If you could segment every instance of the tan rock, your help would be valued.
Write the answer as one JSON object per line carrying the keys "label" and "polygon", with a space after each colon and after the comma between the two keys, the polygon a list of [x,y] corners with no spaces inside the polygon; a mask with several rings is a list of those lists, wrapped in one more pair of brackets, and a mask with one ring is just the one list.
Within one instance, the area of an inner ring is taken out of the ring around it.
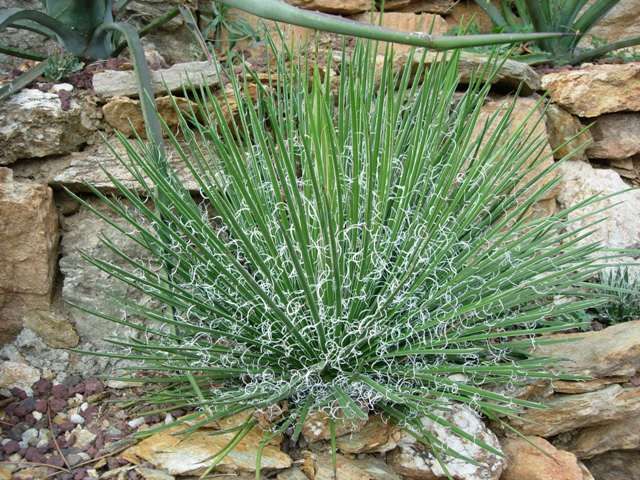
{"label": "tan rock", "polygon": [[606,423],[582,429],[575,434],[570,441],[563,445],[564,448],[572,452],[579,458],[590,458],[610,450],[627,450],[640,449],[640,415],[636,414],[620,420]]}
{"label": "tan rock", "polygon": [[456,0],[385,0],[385,11],[396,11],[418,13],[435,13],[440,15],[449,13],[456,4]]}
{"label": "tan rock", "polygon": [[288,469],[278,473],[276,477],[277,480],[309,480],[307,476],[299,469],[295,466],[294,468]]}
{"label": "tan rock", "polygon": [[[498,100],[489,100],[482,108],[474,134],[479,135],[484,130],[486,122],[496,115],[497,117],[486,131],[484,139],[488,139],[495,132],[496,126],[508,113],[508,109],[514,104],[504,136],[505,142],[522,125],[524,125],[523,138],[531,134],[530,141],[542,140],[541,145],[524,164],[528,166],[537,161],[536,167],[523,178],[519,185],[524,186],[544,170],[552,165],[554,161],[551,147],[548,142],[545,125],[541,118],[542,112],[536,99],[528,97],[518,97],[514,102],[514,97],[506,97]],[[554,179],[554,174],[538,181],[533,188],[539,188]],[[552,189],[545,194],[541,200],[554,199],[557,193],[557,189]]]}
{"label": "tan rock", "polygon": [[[420,14],[397,12],[387,12],[382,15],[382,22],[380,13],[364,13],[354,17],[355,20],[366,23],[383,26],[392,29],[405,32],[419,32],[430,33],[434,35],[442,35],[446,33],[448,29],[447,23],[441,15],[427,14]],[[411,46],[396,44],[392,44],[395,52],[407,52],[411,50]],[[384,54],[388,44],[382,41],[378,46],[378,52]]]}
{"label": "tan rock", "polygon": [[0,252],[2,252],[2,269],[0,269],[0,317],[2,321],[0,328],[0,345],[10,339],[21,329],[23,314],[32,309],[47,308],[52,292],[58,242],[58,216],[54,206],[52,189],[45,185],[14,181],[11,169],[0,168]]}
{"label": "tan rock", "polygon": [[[128,97],[115,97],[102,107],[105,121],[112,127],[127,136],[133,136],[136,134],[146,138],[145,124],[139,100],[135,100]],[[188,115],[191,107],[195,108],[196,104],[185,98],[181,97],[177,97],[163,96],[156,99],[156,107],[160,116],[171,130],[175,130],[179,123],[179,118],[173,103],[175,101],[178,109]]]}
{"label": "tan rock", "polygon": [[288,3],[306,9],[323,11],[323,12],[343,14],[352,14],[362,12],[368,10],[371,6],[371,0],[287,0]]}
{"label": "tan rock", "polygon": [[326,454],[313,455],[314,467],[310,480],[335,480],[336,478],[342,480],[401,480],[401,477],[396,474],[382,459],[370,456],[358,459],[352,459],[339,454],[336,456],[336,476],[334,476],[333,465],[330,454]]}
{"label": "tan rock", "polygon": [[586,461],[585,464],[596,480],[640,480],[640,450],[618,450],[604,453]]}
{"label": "tan rock", "polygon": [[580,117],[596,117],[606,113],[611,113],[623,111],[640,111],[640,61],[622,64],[609,64],[589,65],[578,69],[555,72],[544,75],[542,79],[542,87],[549,92],[551,100],[568,111]]}
{"label": "tan rock", "polygon": [[[185,427],[176,427],[155,434],[125,451],[121,456],[132,463],[148,462],[155,467],[166,471],[172,475],[196,475],[204,473],[211,464],[212,460],[234,437],[235,433],[229,433],[212,435],[211,431],[200,430],[190,435],[175,435]],[[239,443],[216,467],[216,471],[230,473],[255,471],[256,463],[257,449],[263,437],[263,432],[258,429],[254,429],[242,439]],[[264,448],[261,459],[263,468],[269,470],[277,470],[289,468],[292,464],[291,458],[279,449],[279,445],[269,445]]]}
{"label": "tan rock", "polygon": [[500,480],[583,480],[583,473],[575,455],[565,451],[559,450],[542,438],[529,436],[526,440],[520,438],[514,439],[504,439],[502,448],[507,456],[507,466]]}
{"label": "tan rock", "polygon": [[481,33],[490,33],[493,29],[493,24],[491,20],[481,8],[472,0],[462,0],[456,2],[452,9],[450,9],[446,18],[451,28],[458,26],[462,24],[467,25],[473,20]]}
{"label": "tan rock", "polygon": [[[438,440],[461,455],[474,460],[477,464],[472,464],[462,459],[441,454],[439,456],[450,475],[457,480],[495,480],[499,479],[504,467],[504,462],[503,458],[478,446],[474,443],[459,437],[443,426],[425,418],[422,422],[425,428],[429,432]],[[410,479],[425,480],[443,479],[448,477],[443,466],[429,450],[426,446],[417,442],[411,435],[406,434],[399,442],[399,446],[387,455],[387,461],[397,474]],[[451,410],[436,412],[447,420],[474,437],[499,450],[500,446],[498,440],[491,430],[486,427],[479,416],[467,406],[457,405]]]}
{"label": "tan rock", "polygon": [[65,318],[61,315],[50,311],[45,311],[35,310],[27,313],[24,317],[24,326],[30,329],[40,336],[47,345],[53,348],[71,348],[77,346],[79,342],[79,338],[73,325]]}
{"label": "tan rock", "polygon": [[[56,173],[51,181],[53,185],[62,186],[77,192],[84,192],[89,191],[88,184],[92,185],[102,191],[109,192],[114,191],[112,183],[103,169],[130,188],[138,189],[139,185],[131,174],[117,158],[127,158],[126,149],[117,138],[112,137],[107,139],[106,143],[100,143],[88,148],[82,152],[71,154],[69,163]],[[177,152],[168,145],[167,152],[169,164],[176,170],[178,176],[189,190],[197,191],[198,187],[188,168],[180,158]],[[109,147],[109,144],[115,150],[115,154]]]}
{"label": "tan rock", "polygon": [[574,374],[600,378],[613,377],[620,377],[627,378],[636,374],[640,369],[640,320],[614,325],[599,331],[562,334],[556,334],[553,338],[563,342],[554,344],[537,346],[533,352],[535,356],[552,357],[563,363],[558,366],[565,372]]}
{"label": "tan rock", "polygon": [[[640,224],[636,212],[640,210],[640,190],[636,189],[622,193],[590,205],[571,211],[568,215],[571,230],[583,229],[597,219],[604,219],[599,223],[588,228],[594,232],[589,237],[580,241],[581,244],[589,244],[593,242],[599,242],[605,248],[636,248],[640,241]],[[597,169],[588,163],[579,161],[568,161],[559,166],[558,170],[561,180],[559,185],[558,202],[560,208],[564,209],[573,207],[596,195],[604,196],[618,193],[628,189],[628,185],[624,182],[618,173],[610,169]],[[634,258],[622,258],[610,259],[602,258],[606,262],[615,264],[626,261],[635,262]],[[592,213],[607,208],[603,213],[585,217],[588,213]],[[635,267],[630,268],[635,272]]]}
{"label": "tan rock", "polygon": [[[322,440],[329,440],[331,437],[329,423],[329,415],[323,411],[317,411],[308,415],[304,423],[302,430],[302,434],[307,442],[312,443]],[[340,436],[356,432],[362,429],[367,422],[367,419],[349,419],[340,417],[334,420],[335,426],[336,436]]]}
{"label": "tan rock", "polygon": [[551,382],[551,386],[552,390],[558,393],[575,394],[585,393],[599,390],[609,385],[617,383],[625,383],[628,379],[628,377],[620,376],[613,376],[615,377],[597,378],[599,379],[580,381],[567,381],[555,380]]}
{"label": "tan rock", "polygon": [[28,393],[31,393],[31,386],[40,379],[40,374],[39,370],[23,363],[8,361],[2,361],[0,364],[0,389],[9,389],[16,387],[21,389]]}
{"label": "tan rock", "polygon": [[[170,91],[175,92],[181,92],[183,88],[191,86],[196,87],[216,85],[219,81],[217,67],[207,61],[200,62],[189,62],[176,64],[167,69],[152,71],[152,86],[155,93]],[[134,71],[104,70],[93,75],[93,86],[97,95],[101,97],[117,97],[126,96],[135,97],[139,94],[137,79]]]}
{"label": "tan rock", "polygon": [[136,468],[136,470],[142,477],[145,480],[174,480],[175,478],[174,476],[160,470],[153,469],[141,467]]}
{"label": "tan rock", "polygon": [[[538,90],[541,84],[539,75],[527,64],[513,60],[505,60],[490,78],[492,83],[504,89],[515,90],[521,86],[521,95],[528,95]],[[458,66],[460,83],[466,84],[473,78],[483,75],[487,80],[486,69],[490,59],[486,55],[470,52],[461,52]],[[427,51],[424,60],[428,66],[442,59],[442,54],[434,51]],[[418,49],[413,58],[414,69],[422,59],[422,50]],[[397,64],[399,68],[406,63],[406,55],[398,55]],[[380,54],[377,69],[381,70],[384,58]]]}
{"label": "tan rock", "polygon": [[388,421],[383,420],[380,415],[370,416],[369,420],[361,430],[341,436],[337,440],[337,447],[341,452],[354,454],[365,453],[385,453],[395,448],[402,435],[400,429]]}
{"label": "tan rock", "polygon": [[529,409],[516,418],[511,420],[511,424],[525,434],[545,437],[549,437],[576,429],[626,418],[640,414],[640,388],[624,388],[619,385],[612,385],[601,390],[577,395],[561,395],[552,397],[545,402],[545,409]]}
{"label": "tan rock", "polygon": [[597,37],[602,40],[613,42],[632,37],[640,36],[640,26],[637,21],[640,15],[640,1],[636,0],[619,0],[615,6],[601,19],[595,25],[586,35]]}
{"label": "tan rock", "polygon": [[78,150],[82,144],[86,143],[88,137],[91,132],[83,125],[82,118],[88,106],[83,104],[78,100],[72,97],[68,106],[63,107],[60,97],[55,93],[45,92],[35,89],[25,89],[0,102],[0,165],[7,165],[24,158],[39,158],[51,155],[64,154]]}
{"label": "tan rock", "polygon": [[555,104],[550,104],[546,111],[546,123],[550,146],[556,159],[561,159],[569,155],[575,160],[586,160],[585,150],[592,143],[592,136],[591,131],[585,128],[578,119],[568,112]]}
{"label": "tan rock", "polygon": [[607,159],[625,159],[640,153],[640,113],[614,113],[598,117],[591,128],[591,131],[594,141],[587,149],[587,154],[589,158]]}

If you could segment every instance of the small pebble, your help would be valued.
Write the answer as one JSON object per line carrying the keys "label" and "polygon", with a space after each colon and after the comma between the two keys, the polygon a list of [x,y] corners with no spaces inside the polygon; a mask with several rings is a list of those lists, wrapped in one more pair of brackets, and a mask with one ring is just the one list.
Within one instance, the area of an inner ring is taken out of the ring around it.
{"label": "small pebble", "polygon": [[61,384],[57,384],[52,387],[51,392],[54,398],[65,399],[69,398],[69,391],[67,387],[65,385]]}
{"label": "small pebble", "polygon": [[70,416],[69,419],[72,423],[77,424],[79,425],[84,424],[85,420],[82,416],[76,413]]}
{"label": "small pebble", "polygon": [[64,400],[55,398],[49,401],[49,406],[52,411],[52,412],[56,413],[60,412],[66,408],[68,403]]}
{"label": "small pebble", "polygon": [[26,392],[24,390],[17,387],[14,387],[10,389],[10,391],[11,395],[21,400],[25,400],[28,396]]}
{"label": "small pebble", "polygon": [[32,416],[34,417],[36,421],[40,421],[43,417],[43,413],[40,412],[36,410],[37,411],[32,412]]}
{"label": "small pebble", "polygon": [[41,379],[33,384],[33,390],[35,394],[41,397],[45,397],[48,396],[52,387],[52,381],[45,379]]}
{"label": "small pebble", "polygon": [[133,429],[137,428],[145,424],[145,418],[143,417],[139,417],[127,422],[128,426]]}
{"label": "small pebble", "polygon": [[3,445],[3,451],[8,455],[14,454],[20,450],[20,445],[17,441],[9,439],[9,441]]}
{"label": "small pebble", "polygon": [[39,434],[38,430],[34,428],[31,428],[27,430],[22,434],[22,440],[23,446],[35,446],[37,443]]}
{"label": "small pebble", "polygon": [[167,413],[165,417],[164,422],[165,424],[169,424],[173,422],[174,422],[174,417],[170,414],[172,413]]}
{"label": "small pebble", "polygon": [[43,399],[38,399],[36,402],[35,407],[35,411],[36,411],[43,414],[46,413],[47,409],[47,401]]}
{"label": "small pebble", "polygon": [[89,404],[86,402],[85,402],[81,404],[79,409],[81,413],[85,411],[89,408]]}

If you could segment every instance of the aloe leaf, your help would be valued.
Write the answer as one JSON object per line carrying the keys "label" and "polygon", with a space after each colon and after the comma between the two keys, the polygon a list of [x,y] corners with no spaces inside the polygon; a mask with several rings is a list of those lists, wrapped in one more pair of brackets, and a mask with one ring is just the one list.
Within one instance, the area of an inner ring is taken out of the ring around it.
{"label": "aloe leaf", "polygon": [[158,149],[161,165],[165,168],[167,167],[162,164],[166,161],[164,151],[164,144],[162,136],[162,129],[156,111],[154,97],[155,99],[154,91],[152,85],[151,73],[146,61],[143,49],[137,31],[130,25],[123,23],[107,23],[100,26],[95,32],[93,42],[102,43],[105,32],[114,31],[123,35],[127,42],[134,63],[134,67],[138,80],[139,93],[147,134],[147,138],[153,142]]}
{"label": "aloe leaf", "polygon": [[575,47],[583,36],[614,7],[619,3],[619,0],[598,0],[589,7],[576,21],[573,25],[573,28],[576,33],[576,36],[573,40],[573,46]]}
{"label": "aloe leaf", "polygon": [[456,36],[439,36],[416,32],[403,32],[375,25],[355,21],[332,15],[301,9],[279,0],[219,0],[221,3],[269,20],[277,21],[323,31],[388,42],[392,42],[438,50],[445,50],[478,46],[543,40],[562,36],[562,33],[498,34],[466,35]]}
{"label": "aloe leaf", "polygon": [[31,60],[38,61],[44,61],[47,57],[41,54],[33,52],[28,51],[21,49],[0,45],[0,53],[10,56]]}
{"label": "aloe leaf", "polygon": [[623,48],[640,45],[640,36],[634,37],[607,44],[597,48],[588,50],[584,52],[571,57],[569,63],[576,65],[603,56],[610,52]]}
{"label": "aloe leaf", "polygon": [[58,20],[48,15],[38,11],[12,8],[0,11],[0,32],[9,27],[24,29],[27,27],[20,21],[31,21],[46,28],[55,34],[63,44],[66,50],[75,55],[82,56],[87,46],[87,40],[84,36]]}
{"label": "aloe leaf", "polygon": [[0,87],[0,100],[2,100],[25,87],[42,75],[46,68],[49,60],[45,60],[33,68],[22,74],[7,84]]}
{"label": "aloe leaf", "polygon": [[509,26],[508,22],[497,7],[489,0],[475,0],[475,2],[487,15],[496,26],[504,28]]}

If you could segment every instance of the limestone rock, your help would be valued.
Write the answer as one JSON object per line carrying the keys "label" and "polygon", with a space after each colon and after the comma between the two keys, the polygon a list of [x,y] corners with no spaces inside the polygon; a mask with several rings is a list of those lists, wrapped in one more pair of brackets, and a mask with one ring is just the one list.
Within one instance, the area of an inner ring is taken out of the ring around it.
{"label": "limestone rock", "polygon": [[[302,430],[302,435],[308,443],[313,443],[322,440],[329,440],[331,437],[329,426],[329,415],[323,411],[315,411],[308,415],[304,423]],[[335,418],[335,424],[336,436],[340,436],[356,432],[362,429],[367,422],[367,419],[357,419]]]}
{"label": "limestone rock", "polygon": [[577,394],[590,392],[602,389],[608,385],[618,383],[624,383],[628,381],[629,377],[619,376],[612,376],[614,377],[599,378],[591,380],[579,381],[569,381],[555,380],[549,383],[553,392],[571,394]]}
{"label": "limestone rock", "polygon": [[640,1],[636,0],[621,0],[602,18],[595,25],[587,34],[611,42],[613,42],[632,37],[640,36],[640,26],[637,21],[640,15]]}
{"label": "limestone rock", "polygon": [[[492,83],[501,88],[515,91],[522,84],[521,94],[528,95],[540,89],[541,84],[539,75],[527,64],[513,60],[506,60],[491,78]],[[481,54],[470,52],[460,52],[459,68],[460,82],[464,84],[468,83],[471,79],[476,77],[484,72],[490,59],[486,56]],[[427,64],[432,64],[442,58],[442,54],[432,51],[428,51],[424,60]],[[413,57],[413,61],[416,66],[422,57],[422,52],[419,48]],[[398,62],[400,64],[404,63],[403,55],[399,55]],[[379,60],[382,62],[383,58]]]}
{"label": "limestone rock", "polygon": [[[614,248],[637,248],[640,243],[640,224],[636,212],[640,211],[640,190],[632,190],[571,212],[568,217],[571,222],[569,229],[579,229],[592,222],[597,218],[606,218],[603,222],[593,226],[594,233],[588,238],[580,241],[584,244],[599,242],[605,247]],[[558,167],[561,180],[559,187],[558,201],[561,208],[568,208],[576,205],[595,195],[608,195],[629,189],[618,173],[609,169],[596,169],[587,162],[575,161],[568,161]],[[606,211],[598,215],[589,217],[579,220],[575,220],[590,212],[594,212],[605,207],[609,207]],[[605,260],[605,261],[619,263],[622,259]]]}
{"label": "limestone rock", "polygon": [[473,1],[462,0],[455,2],[455,5],[447,13],[447,21],[451,28],[458,26],[461,24],[467,24],[473,20],[481,33],[489,33],[494,29],[493,24],[489,16]]}
{"label": "limestone rock", "polygon": [[[430,432],[439,440],[453,450],[477,462],[476,466],[458,458],[440,455],[448,471],[452,477],[458,480],[495,480],[499,479],[505,465],[504,459],[480,447],[474,443],[456,436],[445,427],[428,419],[424,418],[422,422],[426,430]],[[407,434],[399,441],[399,447],[389,453],[387,457],[388,462],[396,472],[406,478],[419,480],[423,479],[428,480],[446,478],[447,474],[433,454],[423,445]],[[452,410],[437,412],[444,418],[469,434],[495,448],[500,450],[500,445],[497,438],[484,424],[479,416],[468,407],[461,405],[456,405]]]}
{"label": "limestone rock", "polygon": [[[382,459],[372,457],[367,457],[359,459],[353,459],[337,454],[336,467],[337,478],[341,480],[402,480]],[[310,480],[334,480],[332,460],[330,455],[326,454],[321,454],[314,458],[314,470]]]}
{"label": "limestone rock", "polygon": [[572,160],[586,160],[585,150],[592,143],[592,131],[585,128],[578,119],[565,110],[554,104],[550,104],[546,111],[546,123],[550,146],[553,150],[555,159],[561,159],[570,154],[573,154]]}
{"label": "limestone rock", "polygon": [[21,326],[23,314],[29,310],[47,308],[49,304],[53,285],[58,242],[58,216],[54,206],[52,190],[45,185],[14,181],[11,169],[0,167],[0,246],[2,256],[0,274],[0,317],[2,321],[0,328],[0,344],[4,343],[18,332]]}
{"label": "limestone rock", "polygon": [[[155,93],[170,91],[181,91],[183,87],[191,86],[195,87],[216,85],[219,80],[216,66],[206,61],[201,62],[188,62],[176,64],[167,69],[152,71],[152,86]],[[93,75],[93,86],[96,93],[101,97],[138,96],[138,85],[134,71],[125,71],[107,70]]]}
{"label": "limestone rock", "polygon": [[[127,136],[134,136],[136,133],[142,137],[146,137],[145,124],[139,100],[135,100],[128,97],[115,97],[102,107],[105,121],[112,127]],[[179,118],[173,103],[174,99],[178,109],[187,114],[191,106],[195,107],[195,103],[183,97],[176,97],[164,96],[156,99],[156,106],[158,113],[171,130],[175,131],[179,123]]]}
{"label": "limestone rock", "polygon": [[[382,16],[382,23],[380,19],[381,13],[364,13],[354,17],[355,20],[366,23],[383,26],[392,29],[405,32],[419,32],[430,33],[434,35],[442,35],[447,32],[448,26],[444,18],[439,15],[429,14],[420,14],[397,12],[385,12]],[[409,52],[412,46],[397,44],[392,44],[395,52]],[[381,42],[378,46],[378,52],[384,55],[387,46],[387,42]]]}
{"label": "limestone rock", "polygon": [[[123,262],[99,240],[103,234],[114,244],[132,258],[147,262],[147,252],[133,241],[107,224],[90,211],[87,207],[83,206],[77,214],[65,218],[62,242],[62,255],[59,265],[64,278],[62,290],[62,299],[69,303],[88,306],[97,311],[118,316],[122,313],[122,307],[112,298],[125,298],[130,301],[148,304],[141,293],[132,287],[126,285],[89,264],[82,258],[81,251],[90,256],[124,266]],[[103,338],[113,336],[123,337],[131,333],[129,329],[85,313],[77,309],[70,309],[69,314],[82,341],[101,346]],[[98,201],[93,201],[92,205],[109,218],[122,225],[122,221]]]}
{"label": "limestone rock", "polygon": [[624,111],[640,111],[640,61],[622,64],[609,64],[589,65],[578,69],[555,72],[544,75],[542,79],[542,87],[549,92],[551,100],[563,108],[580,117],[596,117],[603,114]]}
{"label": "limestone rock", "polygon": [[365,426],[359,431],[347,434],[337,438],[337,448],[341,451],[345,453],[357,454],[362,453],[385,453],[395,448],[402,435],[400,429],[388,421],[383,420],[378,414],[370,417]]}
{"label": "limestone rock", "polygon": [[[546,129],[544,123],[541,119],[542,112],[538,107],[538,103],[534,98],[526,97],[518,97],[515,101],[514,107],[509,120],[509,125],[505,131],[504,136],[507,140],[509,135],[513,135],[520,126],[524,124],[524,136],[531,135],[531,139],[541,139],[542,143],[538,150],[534,151],[526,163],[527,166],[537,161],[535,168],[522,179],[521,185],[525,185],[547,168],[553,164],[553,157],[552,150],[546,138]],[[485,127],[485,123],[497,114],[497,118],[493,122],[490,127],[486,129],[485,139],[490,138],[499,122],[507,113],[514,101],[514,97],[506,97],[501,99],[489,100],[482,108],[474,134],[479,136]],[[554,175],[550,174],[545,178],[540,180],[535,184],[538,189],[554,179]],[[541,200],[547,200],[554,199],[557,193],[557,189],[552,189],[547,192]]]}
{"label": "limestone rock", "polygon": [[16,387],[21,389],[28,393],[31,393],[31,386],[40,379],[40,374],[39,370],[23,363],[8,361],[2,361],[0,364],[0,389],[9,389]]}
{"label": "limestone rock", "polygon": [[323,11],[328,13],[347,14],[352,14],[362,12],[368,10],[371,6],[370,0],[287,0],[288,3],[306,9]]}
{"label": "limestone rock", "polygon": [[[53,185],[62,186],[76,192],[84,192],[89,191],[88,184],[106,192],[110,192],[114,190],[112,183],[105,172],[106,171],[128,187],[134,189],[139,188],[139,184],[118,158],[127,158],[126,150],[122,143],[116,138],[109,138],[106,143],[100,143],[88,148],[82,152],[78,152],[71,155],[68,164],[56,173],[51,181]],[[198,187],[187,167],[179,157],[176,151],[167,145],[168,161],[184,184],[190,191],[197,191]],[[114,149],[115,153],[110,149],[109,145]]]}
{"label": "limestone rock", "polygon": [[81,118],[84,107],[76,99],[72,98],[67,108],[63,108],[62,102],[59,96],[54,93],[45,92],[35,89],[25,89],[0,102],[0,165],[7,165],[23,158],[44,157],[50,155],[63,154],[78,150],[81,145],[86,143],[89,132],[83,125]]}
{"label": "limestone rock", "polygon": [[442,15],[450,12],[456,4],[456,0],[387,0],[385,3],[385,11],[396,11],[418,13],[433,13]]}
{"label": "limestone rock", "polygon": [[79,338],[72,324],[63,316],[54,312],[36,310],[27,313],[24,318],[24,325],[39,335],[46,344],[53,348],[72,348],[78,345]]}
{"label": "limestone rock", "polygon": [[640,480],[640,450],[630,450],[628,451],[612,451],[597,456],[585,462],[587,467],[592,474],[595,480]]}
{"label": "limestone rock", "polygon": [[563,448],[575,453],[578,458],[590,458],[610,450],[625,450],[640,449],[640,415],[636,414],[624,419],[590,427],[580,430],[573,436],[569,442],[563,444]]}
{"label": "limestone rock", "polygon": [[549,437],[580,428],[623,419],[635,415],[640,415],[640,388],[624,388],[616,384],[598,391],[574,395],[563,395],[555,396],[545,402],[546,409],[529,409],[518,417],[511,420],[511,424],[520,430],[523,434]]}
{"label": "limestone rock", "polygon": [[615,377],[625,379],[633,376],[640,371],[640,320],[620,323],[598,331],[562,334],[556,334],[552,338],[563,342],[538,346],[533,352],[534,356],[551,357],[557,360],[559,368],[568,373],[584,376],[600,378]]}
{"label": "limestone rock", "polygon": [[538,437],[527,437],[526,441],[520,438],[514,439],[509,438],[503,441],[503,448],[507,458],[507,466],[500,480],[583,480],[583,473],[575,455],[571,453],[557,449],[551,444],[542,438]]}
{"label": "limestone rock", "polygon": [[607,159],[625,159],[640,153],[640,114],[636,113],[614,113],[598,117],[591,129],[594,141],[587,149],[587,154],[589,158]]}
{"label": "limestone rock", "polygon": [[[228,433],[212,435],[210,431],[201,430],[189,435],[176,435],[185,428],[179,426],[155,434],[124,452],[123,458],[133,463],[148,462],[157,468],[165,470],[171,475],[202,474],[211,464],[213,457],[233,439],[235,433]],[[258,429],[254,429],[245,436],[239,443],[216,467],[216,471],[230,473],[255,471],[257,450],[264,433]],[[292,461],[290,457],[279,449],[279,445],[270,444],[265,447],[262,454],[262,468],[268,470],[279,470],[291,467]]]}

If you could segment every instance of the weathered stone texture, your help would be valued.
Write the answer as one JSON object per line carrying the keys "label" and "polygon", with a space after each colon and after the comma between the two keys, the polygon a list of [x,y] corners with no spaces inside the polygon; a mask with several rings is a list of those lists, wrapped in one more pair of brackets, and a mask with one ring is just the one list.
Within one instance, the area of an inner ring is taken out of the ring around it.
{"label": "weathered stone texture", "polygon": [[17,333],[22,323],[22,317],[28,310],[47,308],[52,292],[58,241],[58,216],[54,206],[52,190],[45,185],[19,182],[14,181],[11,170],[0,167],[0,252],[2,252],[2,266],[0,273],[0,344],[5,342]]}
{"label": "weathered stone texture", "polygon": [[502,442],[503,449],[507,457],[507,466],[501,480],[583,480],[583,474],[575,454],[557,449],[543,438],[537,437],[528,437],[525,439],[521,438],[513,439],[509,438]]}

